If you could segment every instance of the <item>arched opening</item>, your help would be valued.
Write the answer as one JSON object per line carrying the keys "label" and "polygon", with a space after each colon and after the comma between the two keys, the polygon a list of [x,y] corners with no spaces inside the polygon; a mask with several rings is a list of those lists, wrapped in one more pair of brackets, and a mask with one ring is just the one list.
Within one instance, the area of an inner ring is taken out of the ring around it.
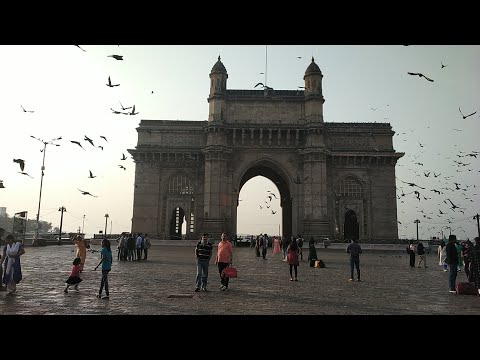
{"label": "arched opening", "polygon": [[[251,204],[247,206],[243,204],[240,210],[237,207],[237,233],[244,233],[245,227],[238,228],[238,224],[244,225],[244,217],[253,218],[252,223],[262,225],[259,218],[268,217],[264,222],[265,227],[268,225],[272,235],[279,235],[279,226],[281,236],[290,236],[292,233],[292,201],[289,187],[286,180],[287,178],[281,169],[272,169],[278,166],[264,161],[249,168],[243,175],[238,188],[239,192],[238,206],[242,202],[247,200],[242,191],[245,184],[249,194],[250,192],[248,183],[250,179],[254,188],[252,195]],[[270,233],[267,231],[263,231],[256,227],[251,227],[258,233]],[[257,214],[257,220],[254,219]],[[246,233],[252,233],[247,230]],[[258,215],[262,213],[262,217]]]}
{"label": "arched opening", "polygon": [[282,209],[280,205],[280,194],[275,184],[270,180],[262,176],[256,176],[246,182],[239,193],[237,209],[237,229],[238,235],[255,235],[267,233],[270,236],[277,236],[281,234],[282,228]]}
{"label": "arched opening", "polygon": [[185,233],[186,226],[185,219],[185,212],[182,208],[178,207],[173,210],[173,212],[170,223],[170,229],[169,236],[170,234],[170,239],[175,240],[181,240],[182,238],[182,234]]}
{"label": "arched opening", "polygon": [[349,209],[345,212],[344,227],[344,238],[348,243],[352,240],[358,240],[359,238],[359,226],[356,213],[353,210]]}

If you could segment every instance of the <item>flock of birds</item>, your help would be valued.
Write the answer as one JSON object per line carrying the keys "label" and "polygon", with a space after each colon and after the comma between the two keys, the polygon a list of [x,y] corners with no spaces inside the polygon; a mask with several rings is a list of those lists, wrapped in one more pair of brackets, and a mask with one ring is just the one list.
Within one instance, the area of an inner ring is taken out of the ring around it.
{"label": "flock of birds", "polygon": [[[115,110],[110,108],[114,114],[135,115],[140,114],[136,110],[134,105],[126,107],[119,101],[122,111]],[[33,179],[33,176],[24,171],[25,169],[25,160],[21,158],[14,158],[12,162],[18,163],[20,170],[18,173]],[[95,145],[94,140],[86,135],[84,135],[83,141],[89,143],[92,147],[101,149],[103,152],[105,144],[101,145]],[[58,141],[63,140],[61,136],[48,142],[43,141],[43,140],[31,135],[30,137],[38,140],[46,144],[51,144],[59,147]],[[69,140],[71,143],[76,145],[86,152],[86,150],[82,144],[81,140]],[[120,84],[113,84],[109,75],[106,85],[111,88],[120,86]],[[82,190],[77,188],[82,195],[86,195],[94,197],[99,197],[94,195],[88,191]],[[36,110],[27,109],[21,104],[21,108],[24,113],[34,113]],[[123,60],[123,56],[114,54],[106,57],[111,57],[117,60]],[[89,170],[89,174],[88,178],[92,179],[98,177]],[[109,143],[106,137],[100,134],[99,138],[104,140],[105,143]],[[122,157],[118,160],[123,161],[127,160],[127,157],[122,152]],[[125,166],[119,163],[118,167],[122,170],[126,170]],[[0,188],[6,188],[2,180],[0,180]],[[74,45],[83,51],[86,52],[80,45]],[[44,149],[40,149],[41,153]],[[43,169],[42,174],[43,176]]]}
{"label": "flock of birds", "polygon": [[[457,221],[456,212],[464,213],[466,207],[462,205],[463,201],[476,201],[473,197],[478,196],[476,184],[462,184],[454,175],[444,176],[432,166],[429,170],[424,162],[419,161],[426,150],[421,142],[417,141],[420,148],[418,154],[407,154],[396,166],[409,166],[414,175],[427,180],[428,185],[424,186],[409,179],[397,179],[401,182],[397,184],[397,205],[403,204],[407,196],[412,196],[420,204],[437,200],[438,213],[427,211],[422,207],[417,207],[417,214],[427,220],[432,220],[437,217],[446,224],[451,225]],[[467,152],[459,150],[457,154],[438,154],[443,160],[450,160],[458,173],[476,171],[470,162],[477,159],[479,152],[475,150]],[[120,101],[120,110],[110,108],[113,114],[138,115],[134,104],[125,107]],[[262,209],[266,209],[273,215],[278,212],[271,208],[273,199],[279,199],[269,190],[266,198],[270,201],[257,205]],[[96,145],[93,139],[84,134],[83,141],[88,143],[94,148],[103,149],[108,143],[106,136],[98,135],[103,140],[103,145]],[[25,160],[19,157],[12,160],[18,164],[20,169],[19,174],[33,178],[25,169]],[[407,72],[410,76],[422,78],[431,83],[435,83],[431,77],[419,72]],[[105,85],[112,89],[120,86],[120,83],[112,82],[112,78],[109,74]],[[475,115],[477,111],[465,113],[458,107],[461,118],[465,120]],[[405,136],[404,142],[415,134],[413,129],[410,134],[405,132],[397,132],[395,136]],[[68,141],[86,151],[81,139],[72,139]],[[124,61],[123,55],[114,54],[106,56],[118,61]],[[301,184],[309,178],[303,178],[297,173],[294,184]],[[261,87],[265,90],[274,90],[262,82],[258,82],[253,88]],[[99,196],[77,187],[80,194],[93,197]],[[36,111],[21,105],[22,112],[31,114]],[[374,135],[370,134],[374,144],[373,149],[379,151],[377,140]],[[90,180],[98,177],[90,170],[86,169]],[[407,227],[400,219],[405,212],[399,210],[399,225]],[[126,171],[125,165],[119,164],[118,169]],[[409,158],[413,158],[410,164],[402,163]],[[0,189],[5,188],[4,182],[0,179]],[[119,161],[124,161],[128,158],[123,154]],[[446,69],[448,65],[441,63],[441,69]],[[439,229],[434,225],[426,230]],[[377,111],[379,107],[371,107],[371,111]],[[86,52],[81,46],[75,44],[81,51]],[[455,128],[454,131],[459,132],[463,130]],[[63,140],[60,136],[56,141]],[[406,185],[411,191],[407,190]]]}

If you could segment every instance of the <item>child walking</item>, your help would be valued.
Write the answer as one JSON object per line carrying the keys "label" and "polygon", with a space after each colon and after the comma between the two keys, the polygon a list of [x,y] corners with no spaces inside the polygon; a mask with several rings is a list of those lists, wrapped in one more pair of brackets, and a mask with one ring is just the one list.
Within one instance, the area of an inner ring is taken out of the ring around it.
{"label": "child walking", "polygon": [[70,286],[74,285],[74,290],[79,291],[78,286],[78,284],[83,280],[79,277],[80,271],[80,267],[81,261],[80,257],[76,257],[73,262],[73,264],[71,272],[69,277],[66,281],[67,286],[64,290],[64,293],[68,293],[68,290]]}
{"label": "child walking", "polygon": [[[108,273],[111,271],[112,259],[113,261],[110,243],[109,239],[103,239],[101,244],[102,248],[100,253],[101,259],[97,266],[93,269],[96,270],[101,263],[102,267],[102,275],[99,293],[96,298],[109,299]],[[106,296],[102,297],[102,293],[104,287],[105,287]]]}

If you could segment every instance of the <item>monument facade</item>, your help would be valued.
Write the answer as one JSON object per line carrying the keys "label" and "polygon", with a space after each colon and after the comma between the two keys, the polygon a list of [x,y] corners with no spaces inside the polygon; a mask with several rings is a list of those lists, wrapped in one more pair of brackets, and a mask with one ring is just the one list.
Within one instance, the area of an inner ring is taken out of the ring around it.
{"label": "monument facade", "polygon": [[[209,114],[206,121],[141,120],[138,129],[138,142],[136,148],[128,150],[136,162],[132,226],[132,232],[144,232],[161,239],[199,238],[202,232],[208,232],[214,240],[223,232],[237,234],[237,209],[240,190],[249,179],[261,175],[271,180],[277,187],[281,195],[282,228],[284,236],[301,234],[306,240],[313,236],[318,240],[327,237],[334,241],[345,241],[352,238],[382,242],[390,242],[398,237],[395,173],[395,162],[405,154],[395,152],[392,141],[394,133],[389,123],[354,123],[324,122],[323,111],[322,73],[313,58],[304,75],[304,90],[279,90],[266,86],[259,90],[235,90],[227,88],[228,73],[219,56],[210,73]],[[182,233],[182,222],[186,222],[186,234]]]}

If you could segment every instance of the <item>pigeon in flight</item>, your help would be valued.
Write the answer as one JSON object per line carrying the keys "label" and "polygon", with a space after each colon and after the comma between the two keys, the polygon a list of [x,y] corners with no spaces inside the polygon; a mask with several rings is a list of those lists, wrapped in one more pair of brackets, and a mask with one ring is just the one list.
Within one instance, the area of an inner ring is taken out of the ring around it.
{"label": "pigeon in flight", "polygon": [[100,135],[100,138],[103,138],[107,143],[108,141],[105,136]]}
{"label": "pigeon in flight", "polygon": [[127,159],[125,155],[122,153],[122,157],[121,160],[126,160]]}
{"label": "pigeon in flight", "polygon": [[460,107],[459,106],[459,110],[463,117],[463,119],[467,119],[466,118],[471,116],[477,113],[477,111],[474,112],[468,115],[464,115],[461,111]]}
{"label": "pigeon in flight", "polygon": [[[122,112],[115,110],[111,108],[112,112],[115,114],[121,114]],[[125,114],[124,112],[123,114]]]}
{"label": "pigeon in flight", "polygon": [[118,165],[121,169],[126,170],[126,168],[122,165]]}
{"label": "pigeon in flight", "polygon": [[22,108],[25,113],[34,113],[34,111],[30,110],[26,110],[23,106],[22,104],[21,106]]}
{"label": "pigeon in flight", "polygon": [[409,186],[414,187],[414,186],[418,187],[422,189],[426,189],[424,188],[419,186],[414,183],[405,182],[401,180],[401,182],[402,182],[409,185]]}
{"label": "pigeon in flight", "polygon": [[427,80],[431,82],[434,82],[434,80],[429,78],[424,75],[420,73],[416,73],[408,72],[409,76],[410,75],[416,76],[423,77]]}
{"label": "pigeon in flight", "polygon": [[96,176],[95,177],[89,169],[90,176],[89,174],[89,178],[95,178]]}
{"label": "pigeon in flight", "polygon": [[78,45],[73,45],[75,46],[82,50],[82,51],[86,52],[86,50],[85,50]]}
{"label": "pigeon in flight", "polygon": [[95,147],[95,146],[92,139],[88,138],[85,134],[84,136],[84,140],[90,142],[88,143],[92,143],[90,144]]}
{"label": "pigeon in flight", "polygon": [[119,55],[109,55],[106,57],[111,57],[117,60],[123,60],[123,56]]}
{"label": "pigeon in flight", "polygon": [[103,151],[104,147],[103,149],[103,146],[99,146],[101,145],[97,146],[99,148]]}
{"label": "pigeon in flight", "polygon": [[260,82],[258,83],[253,87],[255,88],[259,86],[261,86],[265,89],[269,90],[273,90],[273,88],[267,86]]}
{"label": "pigeon in flight", "polygon": [[33,177],[28,174],[29,173],[23,172],[18,172],[21,174],[31,177],[33,180]]}
{"label": "pigeon in flight", "polygon": [[85,150],[81,144],[79,143],[81,142],[75,141],[69,141],[72,143],[76,144],[82,148],[84,150]]}
{"label": "pigeon in flight", "polygon": [[106,85],[109,87],[113,87],[121,85],[119,84],[113,84],[111,83],[111,79],[109,75],[108,79],[108,83]]}
{"label": "pigeon in flight", "polygon": [[94,195],[93,195],[90,193],[86,191],[81,190],[77,188],[82,194],[83,195],[89,195],[95,197],[99,197]]}
{"label": "pigeon in flight", "polygon": [[0,180],[0,188],[5,188],[3,182],[3,180]]}
{"label": "pigeon in flight", "polygon": [[124,113],[130,115],[135,115],[139,114],[139,112],[135,112],[135,105],[133,105],[132,111],[129,113]]}
{"label": "pigeon in flight", "polygon": [[121,106],[122,110],[126,111],[124,110],[132,109],[132,106],[128,107],[124,107],[121,103],[122,102],[119,102]]}
{"label": "pigeon in flight", "polygon": [[444,65],[442,61],[441,63],[441,67],[442,69],[448,66],[449,65]]}
{"label": "pigeon in flight", "polygon": [[13,162],[15,162],[19,164],[21,171],[23,171],[25,166],[25,161],[22,159],[13,159]]}

